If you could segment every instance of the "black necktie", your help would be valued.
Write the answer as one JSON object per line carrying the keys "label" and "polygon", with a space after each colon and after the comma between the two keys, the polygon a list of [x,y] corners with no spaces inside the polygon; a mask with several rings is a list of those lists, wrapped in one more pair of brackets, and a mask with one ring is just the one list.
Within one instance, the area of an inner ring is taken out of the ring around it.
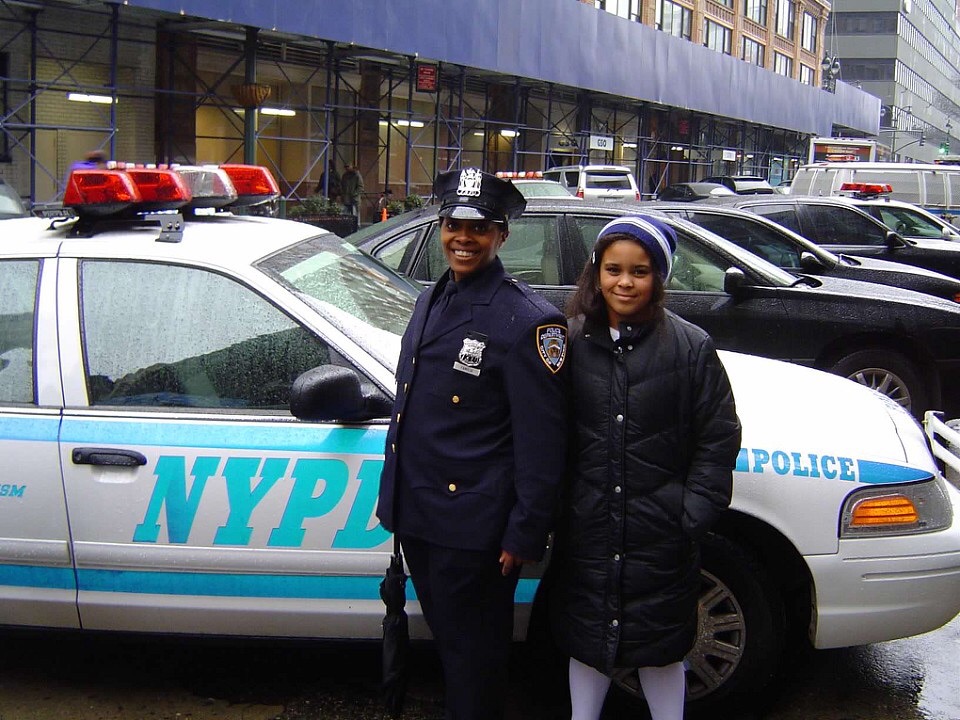
{"label": "black necktie", "polygon": [[458,289],[456,283],[449,279],[443,290],[431,306],[425,326],[424,333],[425,336],[430,336],[434,334],[439,326],[441,317],[450,305]]}

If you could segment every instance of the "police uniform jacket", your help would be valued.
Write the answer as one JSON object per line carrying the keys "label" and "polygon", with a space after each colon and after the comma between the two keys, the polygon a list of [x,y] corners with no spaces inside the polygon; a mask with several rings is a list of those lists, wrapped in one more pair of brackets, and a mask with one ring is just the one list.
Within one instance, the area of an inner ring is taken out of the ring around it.
{"label": "police uniform jacket", "polygon": [[565,653],[608,674],[614,668],[661,666],[683,659],[695,642],[699,582],[699,542],[730,501],[733,470],[740,445],[740,428],[730,384],[709,335],[668,311],[661,319],[644,325],[621,324],[621,339],[613,341],[608,326],[573,320],[568,360],[574,401],[571,473],[564,497],[550,573],[549,607],[556,639]]}
{"label": "police uniform jacket", "polygon": [[471,550],[504,549],[528,561],[541,559],[555,509],[565,463],[566,421],[565,367],[557,362],[555,341],[550,355],[543,349],[547,339],[562,337],[561,349],[565,353],[566,323],[561,313],[526,285],[506,274],[498,258],[487,268],[457,283],[461,287],[431,333],[423,333],[434,294],[443,292],[450,271],[433,288],[421,294],[402,342],[395,404],[387,439],[377,515],[386,529],[448,547]]}

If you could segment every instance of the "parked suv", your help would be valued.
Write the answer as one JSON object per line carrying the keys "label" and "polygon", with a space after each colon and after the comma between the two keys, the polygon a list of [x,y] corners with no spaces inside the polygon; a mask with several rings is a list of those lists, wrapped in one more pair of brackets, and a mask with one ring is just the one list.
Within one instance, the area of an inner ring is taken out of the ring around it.
{"label": "parked suv", "polygon": [[627,166],[588,165],[586,166],[572,166],[556,167],[543,172],[543,178],[558,181],[569,190],[571,194],[583,199],[618,201],[640,201],[640,193],[634,175]]}

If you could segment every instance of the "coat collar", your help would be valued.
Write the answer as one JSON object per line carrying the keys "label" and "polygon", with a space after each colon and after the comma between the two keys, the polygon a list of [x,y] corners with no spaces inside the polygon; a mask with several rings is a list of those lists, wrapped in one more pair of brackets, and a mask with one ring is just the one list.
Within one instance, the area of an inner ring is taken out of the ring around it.
{"label": "coat collar", "polygon": [[661,316],[641,323],[621,323],[619,327],[620,333],[620,339],[615,342],[611,336],[609,325],[605,322],[599,322],[594,319],[587,318],[583,319],[583,337],[592,343],[611,350],[615,350],[623,344],[637,342],[650,333],[659,323]]}

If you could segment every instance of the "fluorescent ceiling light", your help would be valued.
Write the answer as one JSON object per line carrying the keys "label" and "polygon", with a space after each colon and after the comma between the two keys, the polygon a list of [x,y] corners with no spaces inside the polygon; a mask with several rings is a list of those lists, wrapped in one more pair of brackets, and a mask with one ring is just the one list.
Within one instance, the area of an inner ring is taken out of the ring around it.
{"label": "fluorescent ceiling light", "polygon": [[474,136],[479,137],[484,137],[485,133],[482,131],[474,131],[473,134]]}
{"label": "fluorescent ceiling light", "polygon": [[624,142],[623,144],[622,142],[622,147],[626,149],[635,149],[638,147],[637,143],[629,142]]}
{"label": "fluorescent ceiling light", "polygon": [[291,117],[295,116],[296,112],[292,109],[268,107],[259,107],[259,112],[264,115],[269,115]]}
{"label": "fluorescent ceiling light", "polygon": [[500,130],[500,135],[506,138],[515,138],[518,134],[517,130],[507,129]]}
{"label": "fluorescent ceiling light", "polygon": [[111,104],[115,101],[111,96],[103,95],[89,94],[70,92],[67,95],[67,99],[71,101],[101,104]]}
{"label": "fluorescent ceiling light", "polygon": [[[393,124],[402,127],[409,127],[420,128],[424,127],[424,123],[421,121],[395,120]],[[389,125],[388,121],[382,120],[378,122],[380,126],[385,126]]]}

